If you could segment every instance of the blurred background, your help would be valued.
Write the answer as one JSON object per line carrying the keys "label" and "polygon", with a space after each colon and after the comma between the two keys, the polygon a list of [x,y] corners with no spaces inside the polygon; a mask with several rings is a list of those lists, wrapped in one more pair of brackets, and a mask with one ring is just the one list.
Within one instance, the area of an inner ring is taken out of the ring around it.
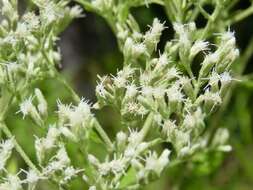
{"label": "blurred background", "polygon": [[[243,72],[247,79],[236,83],[224,109],[217,111],[217,113],[207,121],[209,125],[216,125],[228,128],[231,134],[230,142],[233,147],[233,151],[224,155],[219,153],[212,155],[208,155],[208,158],[201,157],[193,163],[189,164],[184,164],[177,167],[168,169],[161,179],[144,188],[146,190],[169,190],[174,189],[193,190],[197,189],[214,190],[253,190],[253,184],[253,109],[253,59],[251,58]],[[122,67],[122,56],[118,49],[115,37],[105,21],[100,17],[92,13],[85,12],[85,17],[74,21],[66,31],[62,33],[59,42],[62,54],[62,65],[58,68],[63,74],[80,96],[84,97],[92,102],[96,102],[95,93],[95,88],[97,75],[113,74]],[[161,6],[151,4],[149,8],[144,7],[133,9],[132,12],[140,25],[143,31],[148,29],[147,25],[151,25],[153,17],[157,17],[162,21],[166,21],[167,28],[163,34],[160,46],[162,48],[166,41],[172,38],[173,34],[171,24],[167,19],[165,12]],[[8,118],[8,126],[15,126],[20,125],[20,127],[12,129],[17,136],[18,141],[23,145],[28,154],[35,158],[34,150],[32,146],[26,146],[34,141],[31,131],[36,134],[40,133],[39,129],[13,115]],[[63,86],[52,81],[48,80],[38,84],[46,95],[52,110],[56,108],[55,100],[59,97],[64,101],[71,101],[69,94]],[[231,27],[235,32],[239,47],[242,53],[253,36],[253,15]],[[115,112],[108,107],[96,114],[110,136],[113,137],[119,129],[120,122]],[[11,160],[10,168],[14,170],[20,165],[25,164],[17,157]],[[234,9],[245,9],[250,5],[250,1],[244,0],[240,0]],[[83,185],[73,182],[73,189],[77,190],[86,189]],[[199,26],[203,25],[203,18],[198,18],[197,25]],[[31,138],[23,138],[27,136],[31,136]],[[208,162],[201,162],[208,159]],[[51,122],[55,121],[52,117]]]}

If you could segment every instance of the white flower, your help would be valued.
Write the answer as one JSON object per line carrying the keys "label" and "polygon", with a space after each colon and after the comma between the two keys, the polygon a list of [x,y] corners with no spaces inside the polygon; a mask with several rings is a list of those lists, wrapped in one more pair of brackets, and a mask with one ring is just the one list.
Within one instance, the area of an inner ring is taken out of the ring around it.
{"label": "white flower", "polygon": [[38,29],[40,24],[40,21],[38,16],[36,16],[33,12],[30,12],[26,13],[23,17],[23,19],[25,23],[30,31],[36,29]]}
{"label": "white flower", "polygon": [[124,154],[124,155],[126,158],[130,158],[135,156],[136,154],[136,149],[133,147],[129,146],[125,149]]}
{"label": "white flower", "polygon": [[141,143],[137,146],[136,151],[140,153],[141,152],[142,152],[146,149],[148,148],[148,143],[144,142]]}
{"label": "white flower", "polygon": [[127,135],[123,132],[121,131],[117,133],[116,137],[118,144],[124,144],[126,142],[127,138]]}
{"label": "white flower", "polygon": [[151,29],[151,33],[159,35],[164,29],[165,27],[164,28],[164,23],[161,23],[156,17],[153,21],[153,23]]}
{"label": "white flower", "polygon": [[192,58],[199,53],[199,52],[208,50],[208,47],[209,43],[201,40],[197,41],[193,44],[193,45],[190,50],[190,57]]}
{"label": "white flower", "polygon": [[60,131],[54,126],[49,126],[49,129],[46,138],[40,138],[36,137],[35,144],[36,151],[37,155],[37,157],[40,163],[42,161],[46,153],[46,151],[51,149],[57,146],[57,140],[60,134]]}
{"label": "white flower", "polygon": [[146,52],[146,46],[142,43],[136,43],[138,44],[133,44],[132,49],[132,53],[133,57],[138,57]]}
{"label": "white flower", "polygon": [[110,172],[111,171],[110,164],[109,162],[104,162],[106,163],[102,163],[98,165],[98,167],[99,175],[104,176],[108,175]]}
{"label": "white flower", "polygon": [[134,145],[138,142],[140,141],[141,135],[138,131],[133,129],[129,128],[129,132],[130,132],[128,139],[128,141],[130,145]]}
{"label": "white flower", "polygon": [[197,28],[196,27],[196,23],[194,22],[189,22],[187,25],[190,32],[194,32]]}
{"label": "white flower", "polygon": [[130,101],[130,103],[129,101],[126,105],[127,112],[133,114],[137,114],[139,107],[138,103]]}
{"label": "white flower", "polygon": [[91,112],[91,108],[87,101],[84,99],[82,99],[77,106],[67,105],[62,104],[59,100],[58,103],[58,113],[60,121],[62,121],[63,125],[65,123],[71,127],[82,127],[85,122],[89,122],[91,120],[89,120],[92,116]]}
{"label": "white flower", "polygon": [[82,99],[78,105],[78,106],[73,107],[73,109],[70,113],[69,118],[69,122],[70,126],[79,126],[83,124],[86,121],[92,116],[90,108],[90,106],[86,100]]}
{"label": "white flower", "polygon": [[47,102],[44,97],[41,91],[39,90],[41,89],[36,88],[35,90],[35,94],[38,101],[38,105],[37,107],[39,112],[44,116],[48,115],[47,114]]}
{"label": "white flower", "polygon": [[153,88],[149,86],[143,86],[141,91],[143,96],[148,97],[152,97],[153,93]]}
{"label": "white flower", "polygon": [[204,100],[207,101],[211,101],[215,104],[213,105],[220,104],[222,103],[222,100],[219,93],[218,92],[214,93],[209,91],[210,90],[206,90],[205,94],[203,96]]}
{"label": "white flower", "polygon": [[117,33],[117,37],[122,40],[126,40],[128,36],[129,31],[123,26],[119,23],[117,21],[116,25]]}
{"label": "white flower", "polygon": [[76,18],[82,17],[85,15],[82,14],[83,10],[79,5],[76,5],[71,8],[70,9],[70,13],[69,13],[71,17]]}
{"label": "white flower", "polygon": [[[179,44],[183,46],[184,47],[188,47],[186,48],[190,47],[191,42],[190,41],[189,36],[189,32],[186,28],[187,25],[184,25],[180,23],[173,23],[173,27],[175,31],[178,35],[179,39]],[[190,26],[189,24],[188,26]]]}
{"label": "white flower", "polygon": [[178,85],[174,84],[176,85],[174,85],[168,89],[166,91],[167,95],[169,99],[169,101],[173,102],[175,101],[179,101],[179,102],[183,101],[183,97],[184,97],[180,90]]}
{"label": "white flower", "polygon": [[18,190],[22,189],[22,182],[18,177],[17,175],[8,174],[7,178],[6,178],[4,183],[2,184],[0,184],[0,189],[7,190]]}
{"label": "white flower", "polygon": [[144,106],[140,105],[138,110],[137,113],[139,115],[143,118],[148,112],[148,111]]}
{"label": "white flower", "polygon": [[219,151],[225,152],[228,152],[232,151],[232,146],[228,145],[222,145],[217,148]]}
{"label": "white flower", "polygon": [[148,154],[148,155],[145,160],[145,169],[148,170],[152,170],[150,171],[155,170],[156,170],[157,166],[157,163],[158,157],[156,153],[157,152],[153,152],[152,154],[151,150]]}
{"label": "white flower", "polygon": [[125,167],[124,160],[122,157],[118,159],[116,159],[116,158],[111,161],[110,163],[110,167],[113,174],[116,175],[119,173],[124,172]]}
{"label": "white flower", "polygon": [[72,141],[77,142],[78,140],[77,136],[67,127],[60,127],[59,130],[61,133],[63,135],[67,138],[71,139]]}
{"label": "white flower", "polygon": [[163,151],[158,160],[158,167],[156,168],[156,172],[160,175],[162,171],[167,165],[169,162],[169,156],[171,152],[170,150],[166,149],[164,150]]}
{"label": "white flower", "polygon": [[[235,43],[235,33],[230,31],[229,31],[222,33],[221,36],[220,35],[222,41],[225,42],[230,41],[228,40],[233,40]],[[233,44],[235,44],[234,42]]]}
{"label": "white flower", "polygon": [[25,38],[28,34],[29,36],[29,32],[30,32],[26,24],[24,23],[18,23],[17,28],[15,32],[16,37],[19,39],[20,38]]}
{"label": "white flower", "polygon": [[60,182],[61,184],[65,184],[66,183],[73,178],[77,176],[77,174],[78,174],[84,170],[78,169],[76,169],[72,166],[70,166],[68,167],[65,169],[64,169],[63,173],[64,177]]}
{"label": "white flower", "polygon": [[12,73],[13,74],[17,72],[21,67],[20,65],[15,62],[11,62],[7,64],[6,65],[6,66],[8,70],[8,72]]}
{"label": "white flower", "polygon": [[181,34],[185,33],[185,29],[183,24],[179,23],[173,23],[173,28],[177,34],[181,35]]}
{"label": "white flower", "polygon": [[220,80],[220,76],[217,72],[213,71],[209,79],[209,84],[212,86],[218,84],[219,80]]}
{"label": "white flower", "polygon": [[126,86],[127,80],[125,77],[121,76],[117,76],[113,78],[114,83],[117,88],[124,88]]}
{"label": "white flower", "polygon": [[159,69],[159,68],[163,68],[164,66],[168,65],[169,61],[168,57],[166,53],[163,53],[158,59],[156,67]]}
{"label": "white flower", "polygon": [[232,78],[229,72],[225,72],[220,75],[220,79],[222,84],[225,83],[230,83],[232,80]]}
{"label": "white flower", "polygon": [[159,99],[165,98],[164,97],[166,90],[164,88],[160,87],[155,87],[154,89],[153,87],[152,93],[154,97],[154,98]]}
{"label": "white flower", "polygon": [[[156,17],[153,21],[153,23],[151,29],[147,32],[146,33],[144,36],[145,42],[145,44],[150,45],[152,45],[152,47],[152,48],[156,48],[156,46],[158,42],[161,34],[165,27],[164,28],[164,24],[160,23],[160,22]],[[153,46],[154,45],[155,45],[154,47]]]}
{"label": "white flower", "polygon": [[58,112],[57,110],[58,116],[59,118],[65,121],[68,117],[72,111],[71,106],[72,105],[66,105],[62,104],[60,100],[57,100]]}
{"label": "white flower", "polygon": [[96,187],[94,186],[90,186],[88,190],[96,190]]}
{"label": "white flower", "polygon": [[106,92],[104,84],[107,78],[106,76],[102,77],[98,76],[98,77],[100,81],[97,85],[96,88],[96,93],[100,96],[104,98],[105,98]]}
{"label": "white flower", "polygon": [[141,73],[140,78],[140,83],[143,85],[148,85],[149,83],[152,79],[152,73],[151,72],[143,71],[145,72]]}
{"label": "white flower", "polygon": [[66,165],[70,163],[70,160],[67,154],[66,150],[64,146],[63,147],[62,145],[57,153],[55,158],[60,162],[61,162],[61,163]]}
{"label": "white flower", "polygon": [[204,119],[205,115],[202,112],[200,108],[198,108],[195,112],[191,114],[192,113],[188,113],[188,114],[184,116],[183,126],[185,126],[187,128],[194,128],[196,126],[203,124]]}
{"label": "white flower", "polygon": [[126,90],[127,88],[126,93],[126,97],[131,98],[135,96],[136,96],[136,95],[138,92],[137,87],[133,84],[129,85],[127,85]]}
{"label": "white flower", "polygon": [[0,166],[0,170],[1,172],[4,168],[7,161],[11,155],[12,151],[12,150],[14,147],[14,139],[12,138],[13,139],[9,139],[5,141],[1,142],[0,147],[0,161],[1,159]]}
{"label": "white flower", "polygon": [[55,21],[56,19],[57,21],[57,14],[55,10],[57,9],[55,9],[56,5],[52,2],[47,4],[46,4],[44,8],[42,13],[42,17],[46,24],[47,23],[49,24]]}
{"label": "white flower", "polygon": [[143,36],[140,32],[134,31],[132,35],[133,39],[137,40],[141,40],[143,37]]}
{"label": "white flower", "polygon": [[174,67],[169,68],[167,71],[167,75],[166,73],[168,80],[170,80],[174,78],[179,78],[180,77],[179,74],[180,74],[178,70]]}
{"label": "white flower", "polygon": [[235,48],[237,49],[233,49],[226,55],[225,60],[228,60],[230,63],[231,65],[231,62],[235,61],[238,57],[239,57],[240,53],[239,49]]}
{"label": "white flower", "polygon": [[69,166],[70,162],[70,160],[67,154],[65,147],[62,145],[61,144],[60,148],[55,156],[54,156],[52,161],[43,169],[43,173],[45,176],[52,175],[54,172],[62,170],[66,167]]}
{"label": "white flower", "polygon": [[101,163],[99,161],[94,155],[90,154],[89,153],[88,158],[89,162],[94,165],[97,166]]}
{"label": "white flower", "polygon": [[229,72],[225,72],[219,75],[218,73],[214,71],[214,73],[213,71],[211,77],[210,75],[209,83],[211,86],[217,84],[218,84],[219,80],[223,86],[224,85],[228,84],[233,80]]}
{"label": "white flower", "polygon": [[42,176],[35,171],[31,169],[32,170],[27,171],[23,170],[22,171],[26,173],[26,179],[23,181],[26,183],[34,184],[36,183],[41,179],[46,179],[46,177]]}
{"label": "white flower", "polygon": [[23,118],[29,114],[34,113],[32,112],[37,112],[36,108],[35,107],[32,102],[33,98],[31,95],[29,98],[23,101],[20,105],[20,109],[17,113],[21,112],[23,114]]}
{"label": "white flower", "polygon": [[217,51],[213,53],[206,56],[204,62],[203,60],[203,65],[206,64],[219,62],[217,61],[221,58],[220,57],[219,51],[218,53]]}

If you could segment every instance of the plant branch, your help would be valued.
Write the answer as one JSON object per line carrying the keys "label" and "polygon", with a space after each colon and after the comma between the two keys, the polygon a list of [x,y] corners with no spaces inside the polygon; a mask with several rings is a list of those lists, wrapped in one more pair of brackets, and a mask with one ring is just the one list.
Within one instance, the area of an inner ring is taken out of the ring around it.
{"label": "plant branch", "polygon": [[[109,152],[111,152],[113,149],[113,144],[108,136],[102,127],[99,123],[96,118],[95,119],[94,117],[92,122],[94,127],[102,139],[106,144]],[[76,103],[79,103],[81,99],[80,98],[77,93],[73,90],[63,77],[56,71],[55,72],[57,80],[63,84],[67,90],[71,93],[72,97]]]}
{"label": "plant branch", "polygon": [[100,136],[106,144],[108,148],[108,151],[111,152],[112,152],[114,148],[113,144],[108,136],[97,120],[94,118],[92,124],[93,122],[93,125],[96,130]]}
{"label": "plant branch", "polygon": [[13,138],[13,142],[16,150],[20,155],[28,166],[35,171],[39,173],[40,173],[39,169],[36,167],[30,159],[22,148],[18,143],[13,137],[12,133],[11,132],[6,125],[4,121],[1,121],[0,123],[0,127],[5,135],[6,135],[6,137],[10,139]]}
{"label": "plant branch", "polygon": [[241,21],[242,20],[248,17],[253,14],[253,5],[250,6],[250,7],[245,10],[240,11],[236,14],[230,19],[229,18],[228,25],[231,25]]}

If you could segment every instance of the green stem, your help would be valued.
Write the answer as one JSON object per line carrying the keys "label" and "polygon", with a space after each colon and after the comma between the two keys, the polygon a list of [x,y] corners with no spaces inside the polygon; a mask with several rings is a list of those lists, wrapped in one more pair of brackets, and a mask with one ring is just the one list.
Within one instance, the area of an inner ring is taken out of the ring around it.
{"label": "green stem", "polygon": [[[109,152],[111,152],[113,149],[113,144],[108,136],[97,120],[94,118],[92,122],[96,130],[99,134],[102,139],[106,144]],[[79,103],[81,99],[80,98],[77,93],[73,90],[61,75],[56,71],[55,73],[56,75],[57,80],[62,83],[71,94],[73,98],[76,102],[77,103]]]}
{"label": "green stem", "polygon": [[[16,140],[16,139],[13,138],[14,137],[11,132],[8,128],[4,121],[1,121],[0,124],[0,128],[6,136],[7,138],[11,139],[12,137],[13,139],[13,141],[15,149],[19,154],[27,165],[30,168],[36,172],[41,176],[42,176],[41,172],[36,166],[30,159],[27,155],[23,149]],[[50,181],[54,184],[58,186],[59,184],[57,183],[59,182],[54,179],[49,179],[49,181]],[[65,190],[67,189],[63,186],[61,187]]]}
{"label": "green stem", "polygon": [[214,11],[210,17],[206,26],[204,30],[203,31],[201,39],[204,39],[208,37],[211,29],[214,25],[218,17],[221,12],[222,7],[221,4],[217,4]]}
{"label": "green stem", "polygon": [[228,10],[232,9],[239,1],[240,0],[231,0],[231,2],[229,2],[229,4],[227,8],[228,8]]}
{"label": "green stem", "polygon": [[108,148],[108,151],[111,152],[112,152],[114,148],[113,144],[108,136],[97,120],[94,118],[92,124],[93,122],[93,125],[96,130],[100,136],[106,144]]}
{"label": "green stem", "polygon": [[250,6],[250,7],[245,10],[239,12],[235,15],[228,21],[228,25],[231,25],[236,23],[246,18],[252,14],[253,14],[253,5]]}
{"label": "green stem", "polygon": [[56,78],[59,82],[63,84],[65,88],[69,91],[73,99],[76,103],[79,103],[81,99],[80,98],[79,96],[73,89],[60,74],[56,71],[55,74],[56,74]]}
{"label": "green stem", "polygon": [[[39,173],[40,173],[39,169],[37,169],[37,168],[30,159],[27,155],[22,148],[14,138],[13,141],[16,151],[20,154],[20,155],[28,166],[35,171]],[[1,122],[0,123],[0,127],[5,135],[6,135],[6,137],[11,139],[12,137],[13,139],[13,136],[11,132],[3,121]]]}
{"label": "green stem", "polygon": [[144,139],[148,133],[153,123],[153,119],[154,117],[153,113],[150,113],[146,119],[145,123],[144,123],[143,127],[140,132],[140,136],[141,135],[138,142],[137,143],[137,144],[143,141]]}
{"label": "green stem", "polygon": [[[148,133],[153,123],[153,119],[154,117],[153,113],[150,113],[146,119],[144,124],[140,132],[139,131],[140,137],[136,142],[137,145],[144,141],[144,139]],[[158,144],[162,142],[163,142],[163,140],[159,138],[157,139],[152,140],[154,141],[149,142],[147,147],[146,148],[146,149],[142,150],[142,152],[138,152],[137,154],[139,155],[143,152],[147,149]],[[117,176],[112,180],[114,184],[122,180],[124,175],[123,176],[123,173]],[[127,167],[129,171],[130,165],[130,161],[133,159],[129,158],[125,161],[126,169]]]}
{"label": "green stem", "polygon": [[[164,140],[160,138],[156,138],[158,139],[155,139],[149,142],[147,142],[148,146],[147,144],[146,148],[141,151],[137,152],[137,155],[141,155],[141,154],[149,149],[154,146],[161,144],[163,141],[164,143]],[[126,175],[123,175],[123,173],[119,175],[113,179],[114,184],[115,183],[123,180],[123,177]],[[132,159],[130,158],[126,161],[125,166],[126,164],[126,168],[128,168],[128,172],[129,171],[131,167],[130,164],[130,163]]]}
{"label": "green stem", "polygon": [[86,8],[84,9],[87,9],[89,11],[95,11],[95,10],[91,3],[86,0],[73,0],[80,4],[84,7]]}
{"label": "green stem", "polygon": [[165,1],[166,12],[171,22],[175,22],[176,20],[175,14],[176,15],[175,11],[176,9],[173,2],[171,1],[173,0],[167,0],[169,1]]}

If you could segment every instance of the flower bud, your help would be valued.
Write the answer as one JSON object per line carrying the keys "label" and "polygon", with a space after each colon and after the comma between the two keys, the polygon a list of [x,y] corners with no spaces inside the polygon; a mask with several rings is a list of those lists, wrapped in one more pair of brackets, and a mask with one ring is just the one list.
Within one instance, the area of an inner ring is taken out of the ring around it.
{"label": "flower bud", "polygon": [[122,132],[118,132],[116,136],[117,143],[117,147],[120,151],[123,150],[126,145],[127,140],[127,136],[124,132],[120,131]]}
{"label": "flower bud", "polygon": [[35,91],[35,95],[37,99],[38,103],[37,108],[39,112],[42,116],[47,117],[47,102],[42,93],[40,90],[41,89],[36,88]]}

